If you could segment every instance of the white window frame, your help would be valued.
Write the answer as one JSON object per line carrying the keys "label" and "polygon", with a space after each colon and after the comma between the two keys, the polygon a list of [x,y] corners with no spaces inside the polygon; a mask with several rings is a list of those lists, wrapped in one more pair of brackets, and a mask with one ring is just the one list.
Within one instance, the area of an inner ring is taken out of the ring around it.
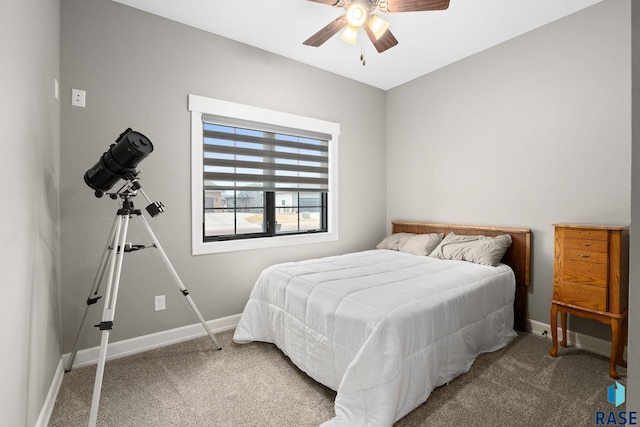
{"label": "white window frame", "polygon": [[[317,119],[211,98],[188,94],[188,109],[191,114],[191,192],[192,254],[197,255],[285,246],[301,244],[310,244],[338,240],[338,138],[340,134],[340,124]],[[202,228],[203,222],[203,126],[202,115],[207,114],[227,117],[328,134],[332,138],[328,141],[329,149],[329,183],[327,219],[328,223],[328,231],[319,233],[290,235],[219,241],[204,241]]]}

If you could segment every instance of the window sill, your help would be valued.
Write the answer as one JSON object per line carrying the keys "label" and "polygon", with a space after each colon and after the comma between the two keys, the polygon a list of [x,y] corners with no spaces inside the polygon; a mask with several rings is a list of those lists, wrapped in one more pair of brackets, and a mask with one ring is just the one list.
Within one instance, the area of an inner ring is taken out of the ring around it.
{"label": "window sill", "polygon": [[271,237],[250,239],[209,242],[203,242],[199,239],[193,241],[192,250],[192,255],[200,255],[238,251],[270,248],[296,245],[303,244],[312,244],[338,240],[338,232],[327,232],[325,233],[318,233],[298,235],[286,235]]}

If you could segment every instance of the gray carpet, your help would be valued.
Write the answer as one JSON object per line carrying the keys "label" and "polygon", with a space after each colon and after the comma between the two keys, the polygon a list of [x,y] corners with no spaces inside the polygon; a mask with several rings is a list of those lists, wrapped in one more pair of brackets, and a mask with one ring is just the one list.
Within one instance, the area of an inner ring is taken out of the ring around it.
{"label": "gray carpet", "polygon": [[[274,345],[262,343],[238,345],[231,342],[233,330],[216,335],[224,350],[215,351],[208,336],[108,362],[105,369],[98,421],[98,426],[127,427],[139,426],[224,427],[253,426],[316,426],[333,417],[334,392],[316,383],[299,370]],[[439,426],[594,426],[596,411],[623,411],[624,405],[616,407],[607,402],[607,387],[615,383],[608,375],[608,359],[572,348],[562,349],[559,358],[548,357],[550,341],[528,334],[521,334],[503,350],[480,356],[468,373],[433,391],[427,402],[396,423],[395,427]],[[87,426],[96,368],[92,366],[73,370],[65,375],[49,425],[53,427]],[[626,370],[621,368],[621,383],[626,384]]]}

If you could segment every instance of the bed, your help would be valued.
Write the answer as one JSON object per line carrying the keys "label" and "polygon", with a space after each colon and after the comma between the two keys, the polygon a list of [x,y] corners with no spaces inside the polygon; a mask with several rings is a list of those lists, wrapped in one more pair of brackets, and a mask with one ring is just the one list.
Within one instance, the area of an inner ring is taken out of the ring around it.
{"label": "bed", "polygon": [[530,272],[530,229],[509,228],[393,221],[391,238],[409,237],[415,241],[415,235],[441,236],[436,251],[450,238],[475,236],[492,240],[509,236],[511,243],[498,264],[484,265],[463,260],[444,260],[387,247],[376,249],[336,256],[275,265],[264,270],[257,281],[234,334],[235,343],[258,341],[274,343],[303,371],[316,381],[336,391],[335,417],[324,423],[323,427],[350,426],[388,427],[425,401],[433,390],[469,370],[477,355],[503,348],[517,335],[513,328],[523,330],[526,326],[526,298]]}

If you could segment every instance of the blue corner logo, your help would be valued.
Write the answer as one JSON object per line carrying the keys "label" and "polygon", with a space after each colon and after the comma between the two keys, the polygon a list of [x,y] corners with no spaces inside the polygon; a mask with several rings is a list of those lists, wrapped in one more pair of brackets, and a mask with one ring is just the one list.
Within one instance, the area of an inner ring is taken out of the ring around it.
{"label": "blue corner logo", "polygon": [[[609,426],[613,425],[618,426],[625,426],[627,425],[638,426],[638,411],[618,411],[620,412],[612,411],[595,411],[595,426]],[[607,388],[607,399],[609,403],[614,405],[617,407],[625,403],[625,387],[617,381],[614,386],[613,384]]]}
{"label": "blue corner logo", "polygon": [[617,407],[625,402],[625,387],[617,381],[615,384],[608,387],[608,402],[615,405]]}

